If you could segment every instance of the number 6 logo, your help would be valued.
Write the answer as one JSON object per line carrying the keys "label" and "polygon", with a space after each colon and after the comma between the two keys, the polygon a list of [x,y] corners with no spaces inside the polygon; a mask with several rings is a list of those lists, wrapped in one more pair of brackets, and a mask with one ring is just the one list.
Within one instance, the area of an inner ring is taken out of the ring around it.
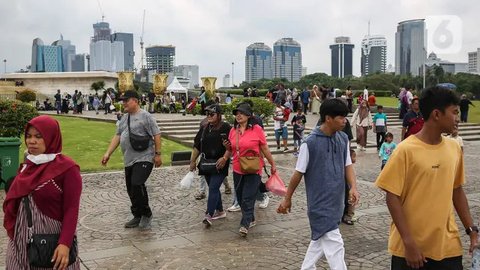
{"label": "number 6 logo", "polygon": [[436,15],[432,16],[427,16],[426,19],[427,43],[427,47],[429,52],[434,52],[437,54],[455,54],[460,52],[462,47],[463,35],[463,26],[462,21],[459,16],[451,15]]}

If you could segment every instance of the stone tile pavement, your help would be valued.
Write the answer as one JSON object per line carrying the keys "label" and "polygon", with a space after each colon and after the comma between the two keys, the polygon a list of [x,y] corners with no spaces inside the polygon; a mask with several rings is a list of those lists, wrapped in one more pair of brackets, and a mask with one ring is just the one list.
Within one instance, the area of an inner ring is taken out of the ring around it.
{"label": "stone tile pavement", "polygon": [[[257,226],[251,229],[246,240],[237,234],[241,213],[228,213],[227,219],[215,221],[213,227],[207,230],[201,222],[207,205],[205,200],[198,201],[193,198],[196,189],[180,189],[178,183],[188,170],[187,166],[156,168],[147,183],[154,216],[151,230],[124,229],[122,224],[130,218],[129,201],[124,185],[123,172],[115,172],[88,174],[83,175],[84,186],[77,232],[83,269],[299,269],[310,240],[310,231],[306,214],[306,204],[304,184],[300,184],[293,199],[292,213],[288,215],[278,215],[275,211],[281,198],[271,194],[270,206],[266,209],[256,209]],[[380,162],[374,152],[358,152],[356,168],[361,200],[356,212],[357,222],[354,226],[341,225],[340,229],[344,239],[346,251],[346,259],[349,269],[389,269],[389,261],[390,257],[386,251],[390,218],[385,204],[384,193],[373,186],[380,167]],[[478,165],[480,160],[480,143],[466,141],[465,154],[467,182],[465,189],[468,196],[472,214],[478,223],[480,219],[480,169]],[[295,165],[295,158],[290,154],[275,156],[281,178],[287,183]],[[4,263],[7,238],[4,230],[0,230],[0,269]],[[233,196],[221,194],[225,206],[229,207]],[[464,265],[468,266],[471,257],[464,251]],[[319,269],[329,269],[324,260],[319,262]],[[467,247],[467,238],[463,236],[464,247]],[[1,191],[0,198],[3,202],[5,194]]]}

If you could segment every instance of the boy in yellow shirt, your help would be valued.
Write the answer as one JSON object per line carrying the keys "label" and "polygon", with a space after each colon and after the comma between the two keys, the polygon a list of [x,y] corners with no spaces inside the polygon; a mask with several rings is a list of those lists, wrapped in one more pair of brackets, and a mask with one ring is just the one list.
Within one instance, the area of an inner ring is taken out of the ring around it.
{"label": "boy in yellow shirt", "polygon": [[421,112],[425,120],[424,126],[419,133],[409,137],[400,143],[376,181],[377,186],[386,191],[386,202],[393,221],[390,227],[388,250],[392,255],[391,270],[424,269],[462,269],[462,247],[458,228],[455,221],[453,210],[456,210],[471,240],[470,253],[477,242],[478,229],[474,224],[470,214],[467,200],[463,189],[464,179],[464,166],[462,152],[459,145],[454,141],[443,137],[441,133],[451,133],[459,124],[458,109],[459,100],[455,93],[445,88],[434,87],[423,90],[419,102]]}

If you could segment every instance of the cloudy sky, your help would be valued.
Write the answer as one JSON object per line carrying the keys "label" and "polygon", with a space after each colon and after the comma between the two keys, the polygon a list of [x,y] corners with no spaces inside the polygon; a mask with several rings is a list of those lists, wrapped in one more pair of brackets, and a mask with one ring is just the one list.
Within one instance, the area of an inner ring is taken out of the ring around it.
{"label": "cloudy sky", "polygon": [[[457,15],[463,24],[463,29],[455,29],[453,36],[462,42],[459,53],[439,54],[440,58],[460,62],[467,62],[467,52],[476,50],[480,45],[479,17],[480,7],[477,0],[462,0],[458,1],[444,0],[337,0],[333,1],[307,0],[140,0],[134,1],[118,0],[1,0],[0,5],[0,61],[7,60],[7,73],[24,68],[31,63],[31,47],[33,39],[39,37],[48,45],[58,39],[61,34],[75,45],[78,53],[89,53],[89,41],[93,33],[92,24],[101,21],[103,13],[112,30],[118,32],[133,32],[136,55],[135,64],[140,66],[140,50],[139,45],[142,23],[143,10],[146,10],[144,41],[146,46],[155,45],[176,45],[176,64],[199,64],[201,76],[218,76],[220,85],[222,76],[231,72],[234,61],[234,79],[236,84],[244,80],[244,67],[245,47],[254,42],[263,42],[272,47],[274,42],[283,37],[292,37],[302,45],[303,65],[308,68],[308,73],[321,72],[330,73],[330,45],[335,37],[341,35],[349,36],[355,45],[354,58],[354,75],[360,75],[360,43],[367,30],[368,21],[371,21],[371,34],[385,35],[388,42],[388,64],[394,65],[395,33],[398,22],[435,15]],[[5,72],[2,65],[0,73]]]}

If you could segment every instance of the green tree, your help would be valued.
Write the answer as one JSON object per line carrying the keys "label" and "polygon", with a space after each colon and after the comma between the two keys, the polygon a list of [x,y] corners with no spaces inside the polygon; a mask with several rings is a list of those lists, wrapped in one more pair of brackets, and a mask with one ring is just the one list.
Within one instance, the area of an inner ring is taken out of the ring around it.
{"label": "green tree", "polygon": [[31,102],[36,100],[36,93],[33,91],[28,89],[26,90],[17,93],[19,94],[16,95],[16,99],[21,101],[24,102]]}

